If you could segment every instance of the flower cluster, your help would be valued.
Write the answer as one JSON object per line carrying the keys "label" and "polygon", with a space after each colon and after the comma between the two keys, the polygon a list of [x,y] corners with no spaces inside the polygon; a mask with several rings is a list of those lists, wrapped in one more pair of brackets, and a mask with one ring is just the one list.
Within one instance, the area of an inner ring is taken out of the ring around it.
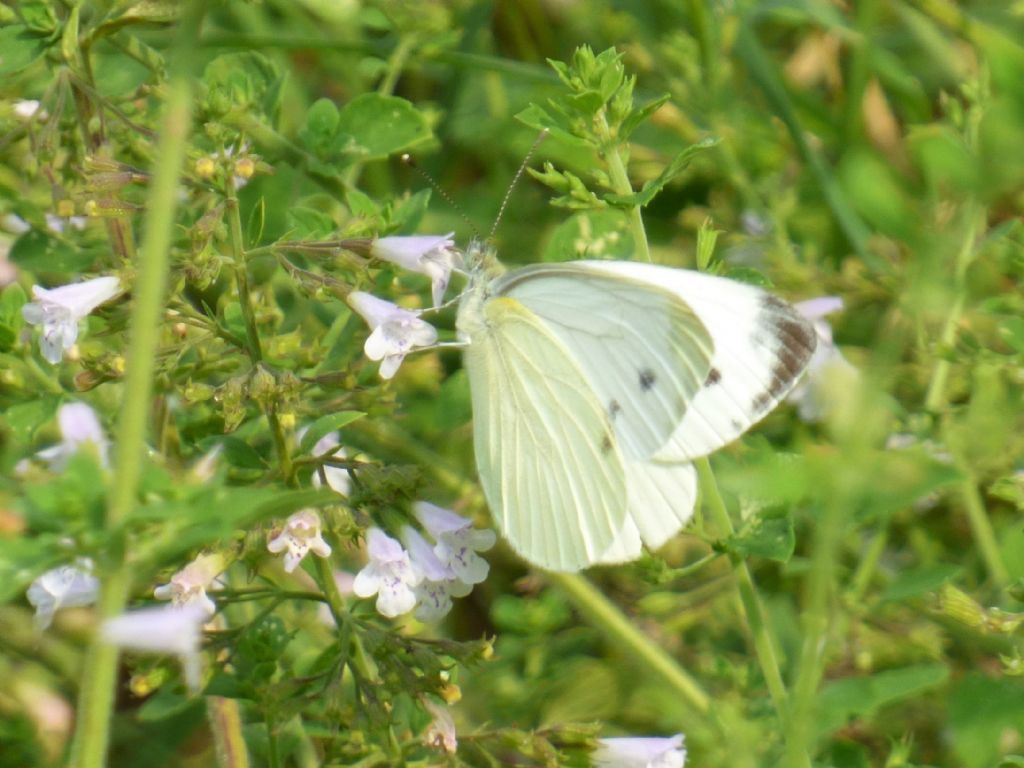
{"label": "flower cluster", "polygon": [[405,526],[401,533],[403,544],[377,528],[370,528],[367,537],[368,563],[356,576],[353,586],[354,593],[361,597],[377,596],[376,609],[384,616],[395,617],[416,609],[415,617],[422,621],[431,622],[441,619],[452,608],[452,598],[467,596],[474,585],[484,581],[490,566],[476,554],[493,546],[496,537],[493,531],[473,529],[471,521],[445,509],[420,501],[414,507],[417,519],[434,540],[433,547],[420,532],[410,526]]}
{"label": "flower cluster", "polygon": [[[437,330],[420,318],[420,313],[402,308],[393,303],[357,290],[349,295],[348,304],[370,325],[371,333],[364,346],[365,354],[373,361],[383,360],[379,371],[382,378],[389,379],[395,375],[405,356],[416,349],[433,346],[437,341]],[[431,280],[433,307],[441,306],[452,272],[464,269],[462,257],[454,247],[451,233],[443,236],[397,236],[378,238],[370,246],[371,257],[387,261],[412,271],[427,275]]]}
{"label": "flower cluster", "polygon": [[169,583],[154,588],[154,597],[163,600],[171,600],[175,607],[197,606],[208,616],[214,616],[217,607],[205,592],[213,585],[218,575],[224,570],[225,564],[223,556],[216,554],[198,556],[189,564],[172,576]]}
{"label": "flower cluster", "polygon": [[268,541],[267,547],[270,552],[276,554],[284,551],[284,570],[290,574],[310,551],[323,559],[331,554],[332,549],[322,537],[321,522],[319,515],[313,509],[304,509],[291,515],[280,532]]}
{"label": "flower cluster", "polygon": [[87,606],[95,602],[98,596],[99,582],[92,574],[93,565],[91,560],[84,558],[78,558],[73,565],[64,565],[46,572],[33,581],[27,591],[27,599],[35,609],[35,623],[38,630],[43,631],[49,627],[56,612],[63,608]]}
{"label": "flower cluster", "polygon": [[593,754],[592,761],[594,768],[683,768],[686,757],[683,734],[665,738],[654,737],[638,738],[606,738],[598,740],[598,747]]}
{"label": "flower cluster", "polygon": [[71,348],[78,338],[79,322],[101,304],[113,298],[121,289],[117,277],[99,277],[85,282],[46,289],[36,285],[32,286],[34,301],[26,304],[22,308],[23,317],[29,324],[42,326],[40,346],[43,357],[52,364],[59,364],[65,351]]}

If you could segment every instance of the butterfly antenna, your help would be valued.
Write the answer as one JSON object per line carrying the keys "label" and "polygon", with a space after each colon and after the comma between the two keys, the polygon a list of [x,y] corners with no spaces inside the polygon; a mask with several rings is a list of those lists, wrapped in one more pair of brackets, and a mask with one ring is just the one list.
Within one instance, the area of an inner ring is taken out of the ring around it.
{"label": "butterfly antenna", "polygon": [[441,198],[447,202],[474,234],[474,239],[480,239],[480,232],[464,212],[453,199],[438,183],[431,175],[418,166],[413,158],[407,152],[401,156],[402,163],[413,169],[416,172],[438,193]]}
{"label": "butterfly antenna", "polygon": [[543,142],[549,136],[549,131],[545,128],[540,133],[527,153],[512,180],[506,192],[493,225],[488,236],[488,241],[492,241],[494,237],[508,205],[513,191],[529,164],[536,151]]}

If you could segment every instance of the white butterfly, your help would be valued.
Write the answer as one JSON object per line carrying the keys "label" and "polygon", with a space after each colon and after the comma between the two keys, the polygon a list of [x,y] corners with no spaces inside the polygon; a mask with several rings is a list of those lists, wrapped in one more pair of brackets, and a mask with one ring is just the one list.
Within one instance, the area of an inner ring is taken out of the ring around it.
{"label": "white butterfly", "polygon": [[470,248],[467,261],[475,267],[458,307],[457,328],[467,344],[464,359],[472,394],[476,461],[484,492],[499,529],[515,550],[532,563],[551,570],[575,571],[597,563],[623,562],[640,556],[642,543],[655,550],[691,518],[698,490],[692,461],[731,442],[770,411],[792,388],[813,354],[817,337],[810,324],[785,302],[759,288],[691,271],[634,262],[588,261],[536,265],[505,272],[491,252],[478,245]]}

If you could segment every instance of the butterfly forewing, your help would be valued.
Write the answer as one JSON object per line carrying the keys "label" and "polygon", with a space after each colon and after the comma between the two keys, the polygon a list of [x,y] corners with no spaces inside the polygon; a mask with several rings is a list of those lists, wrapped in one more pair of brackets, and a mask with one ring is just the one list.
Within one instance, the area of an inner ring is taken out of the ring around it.
{"label": "butterfly forewing", "polygon": [[752,286],[691,271],[630,262],[586,262],[596,269],[618,277],[651,282],[674,294],[695,312],[711,335],[714,351],[703,385],[689,403],[685,414],[675,425],[671,437],[655,456],[659,461],[682,461],[705,455],[733,441],[768,413],[793,387],[812,356],[816,343],[816,335],[810,324],[792,307],[771,294]]}
{"label": "butterfly forewing", "polygon": [[594,562],[614,543],[626,520],[626,483],[621,455],[606,412],[579,365],[561,342],[537,316],[514,299],[499,297],[485,302],[471,343],[464,356],[472,394],[477,465],[488,503],[504,536],[526,559],[551,570],[577,570]]}
{"label": "butterfly forewing", "polygon": [[494,291],[518,301],[543,322],[573,357],[601,403],[608,421],[613,424],[624,458],[640,460],[649,458],[664,446],[708,377],[713,353],[712,338],[701,319],[678,296],[651,283],[607,275],[580,261],[566,264],[523,268],[507,274],[496,283]]}

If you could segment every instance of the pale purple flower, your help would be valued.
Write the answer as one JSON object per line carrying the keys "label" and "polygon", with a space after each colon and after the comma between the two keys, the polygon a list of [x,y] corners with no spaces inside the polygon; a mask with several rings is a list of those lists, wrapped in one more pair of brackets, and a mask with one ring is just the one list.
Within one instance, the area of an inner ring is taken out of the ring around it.
{"label": "pale purple flower", "polygon": [[51,471],[60,472],[64,468],[69,458],[84,447],[91,445],[96,452],[102,466],[109,467],[109,443],[96,414],[87,404],[79,402],[63,404],[58,410],[58,422],[63,442],[39,452],[36,456],[49,464]]}
{"label": "pale purple flower", "polygon": [[428,746],[454,755],[457,750],[457,740],[454,720],[448,708],[424,697],[421,702],[428,713],[433,717],[423,736],[424,743]]}
{"label": "pale purple flower", "polygon": [[645,738],[606,738],[598,740],[598,747],[592,755],[592,763],[595,768],[683,768],[686,757],[683,734],[678,734],[672,737],[662,738],[653,737]]}
{"label": "pale purple flower", "polygon": [[364,344],[364,353],[373,361],[382,360],[379,372],[382,379],[390,379],[395,375],[405,356],[418,347],[430,347],[437,341],[437,331],[431,325],[420,319],[418,313],[399,307],[391,302],[373,296],[367,293],[355,291],[348,296],[348,304],[370,325],[371,333]]}
{"label": "pale purple flower", "polygon": [[57,610],[64,608],[85,606],[94,603],[98,597],[99,581],[92,575],[93,563],[87,558],[76,558],[74,565],[64,565],[46,572],[33,581],[27,591],[27,599],[35,608],[35,625],[40,632],[49,627]]}
{"label": "pale purple flower", "polygon": [[371,244],[370,253],[372,257],[391,262],[409,270],[424,274],[431,279],[433,305],[437,307],[441,304],[453,269],[463,269],[462,258],[458,251],[454,249],[453,232],[443,236],[390,236],[377,239]]}
{"label": "pale purple flower", "polygon": [[[323,475],[326,479],[326,485],[342,496],[348,496],[351,489],[351,479],[347,470],[341,467],[324,464],[322,468]],[[343,459],[348,457],[344,448],[340,446],[340,438],[339,433],[333,432],[324,436],[313,446],[312,455],[318,457],[338,458]],[[321,486],[320,470],[313,473],[312,482],[315,488]]]}
{"label": "pale purple flower", "polygon": [[291,573],[310,550],[319,557],[328,557],[331,553],[331,547],[323,540],[319,515],[313,509],[304,509],[291,515],[287,520],[282,531],[268,542],[267,547],[270,552],[275,554],[287,550],[284,559],[284,568],[287,573]]}
{"label": "pale purple flower", "polygon": [[412,506],[417,519],[436,541],[434,551],[439,561],[453,572],[456,578],[469,585],[478,584],[485,580],[489,571],[489,564],[475,553],[485,551],[492,547],[497,539],[494,531],[474,529],[471,521],[451,511],[426,502],[417,502]]}
{"label": "pale purple flower", "polygon": [[452,597],[464,597],[471,592],[473,586],[458,578],[453,570],[439,560],[434,550],[418,531],[408,525],[402,529],[402,537],[407,549],[413,568],[423,576],[422,580],[415,588],[417,603],[415,617],[421,621],[431,623],[438,621],[450,612],[452,605]]}
{"label": "pale purple flower", "polygon": [[0,225],[5,230],[16,235],[20,235],[31,230],[31,225],[15,213],[9,212],[0,219]]}
{"label": "pale purple flower", "polygon": [[376,610],[384,616],[392,618],[406,613],[414,608],[417,601],[415,589],[423,579],[422,573],[412,565],[409,555],[398,541],[390,537],[376,527],[368,529],[367,538],[367,552],[370,560],[365,567],[357,573],[352,589],[357,596],[365,598],[377,595]]}
{"label": "pale purple flower", "polygon": [[180,608],[193,605],[202,609],[207,616],[213,616],[216,612],[216,605],[205,592],[215,581],[217,576],[224,570],[225,563],[223,555],[213,554],[211,555],[200,555],[181,570],[174,574],[168,584],[157,586],[154,590],[154,595],[157,599],[170,600],[174,606]]}
{"label": "pale purple flower", "polygon": [[104,621],[101,627],[101,635],[104,641],[124,649],[148,653],[169,654],[177,655],[182,663],[186,683],[191,690],[197,691],[200,685],[201,665],[199,654],[202,627],[207,619],[207,614],[200,605],[188,605],[179,609],[172,606],[144,608],[126,613]]}
{"label": "pale purple flower", "polygon": [[797,405],[799,416],[806,421],[819,421],[828,416],[838,400],[832,390],[848,386],[858,375],[857,370],[845,359],[837,346],[833,343],[831,326],[823,317],[843,309],[843,300],[837,297],[821,297],[794,304],[795,308],[806,318],[811,321],[818,338],[817,346],[802,378],[786,398]]}
{"label": "pale purple flower", "polygon": [[69,226],[78,231],[83,231],[87,224],[88,220],[85,216],[68,216],[66,217],[47,212],[44,216],[47,228],[51,231],[57,234],[63,234]]}
{"label": "pale purple flower", "polygon": [[43,326],[40,347],[44,358],[52,364],[60,363],[64,351],[70,348],[78,338],[78,323],[98,306],[114,297],[120,291],[119,280],[115,277],[107,276],[45,290],[37,285],[33,286],[34,301],[26,304],[22,308],[24,319],[30,324]]}
{"label": "pale purple flower", "polygon": [[38,115],[39,118],[45,120],[48,115],[46,110],[40,110],[41,103],[38,100],[24,99],[14,102],[13,110],[16,116],[24,120],[28,120]]}

